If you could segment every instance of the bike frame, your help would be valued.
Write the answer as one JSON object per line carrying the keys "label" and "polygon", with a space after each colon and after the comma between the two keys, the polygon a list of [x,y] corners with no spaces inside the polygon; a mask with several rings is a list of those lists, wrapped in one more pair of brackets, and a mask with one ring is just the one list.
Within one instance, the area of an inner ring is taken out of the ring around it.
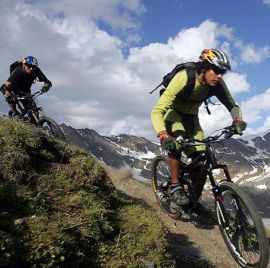
{"label": "bike frame", "polygon": [[[34,98],[42,94],[40,91],[38,91],[34,93],[34,94],[22,96],[22,97],[15,96],[14,100],[15,100],[17,106],[20,111],[22,116],[24,117],[24,116],[28,117],[28,120],[35,124],[37,127],[39,124],[39,111],[43,111],[41,107],[37,107],[37,105]],[[24,107],[23,101],[25,100],[28,101],[31,106],[31,108]]]}
{"label": "bike frame", "polygon": [[[215,199],[221,211],[224,222],[228,223],[227,213],[224,213],[224,208],[221,202],[223,199],[219,185],[223,181],[232,182],[232,180],[228,170],[228,166],[224,164],[219,164],[212,146],[213,142],[224,134],[219,134],[215,138],[211,137],[205,140],[191,139],[186,141],[187,146],[196,146],[195,142],[202,143],[206,145],[206,149],[198,156],[188,164],[184,163],[185,162],[180,161],[180,180],[184,181],[189,187],[189,191],[199,199],[199,198],[194,191],[196,190],[194,186],[191,185],[191,183],[184,179],[184,175],[186,172],[190,174],[193,169],[195,169],[198,164],[202,162],[206,172],[206,181],[208,177],[212,187],[212,191]],[[217,183],[213,173],[214,170],[223,170],[224,174],[226,178]],[[232,136],[233,135],[228,135],[224,140]]]}
{"label": "bike frame", "polygon": [[[38,107],[36,102],[35,100],[36,98],[44,93],[41,89],[40,91],[38,91],[33,94],[26,94],[22,96],[19,96],[13,95],[13,99],[20,113],[20,119],[33,125],[37,127],[41,127],[47,134],[47,135],[66,141],[66,136],[62,128],[51,118],[46,116],[44,112],[42,107]],[[13,112],[9,113],[9,117],[12,118],[13,116]]]}
{"label": "bike frame", "polygon": [[[179,175],[179,181],[183,184],[186,189],[190,199],[190,204],[176,207],[171,205],[170,197],[167,193],[168,190],[167,185],[162,182],[164,178],[170,181],[170,172],[167,159],[163,156],[157,156],[154,160],[151,168],[152,176],[152,186],[159,204],[162,210],[173,219],[177,219],[181,216],[183,220],[190,220],[193,212],[196,214],[196,207],[206,180],[210,181],[214,198],[215,208],[221,233],[225,242],[233,257],[241,267],[266,267],[269,259],[269,244],[265,230],[260,216],[257,212],[256,206],[244,191],[232,181],[227,165],[219,163],[214,150],[218,147],[221,142],[231,137],[235,134],[238,134],[233,127],[228,127],[223,129],[216,135],[210,136],[201,140],[196,139],[176,140],[179,145],[181,151],[188,147],[196,146],[201,144],[205,144],[205,150],[190,162],[186,163],[180,160]],[[215,170],[222,170],[224,178],[219,181],[216,177]],[[193,174],[196,174],[196,168],[202,177],[195,176],[193,181]],[[229,212],[233,211],[234,215]]]}

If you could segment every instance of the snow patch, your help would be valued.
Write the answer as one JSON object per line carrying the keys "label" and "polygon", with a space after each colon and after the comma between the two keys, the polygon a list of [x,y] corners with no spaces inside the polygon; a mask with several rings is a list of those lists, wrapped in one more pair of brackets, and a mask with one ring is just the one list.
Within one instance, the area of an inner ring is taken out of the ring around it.
{"label": "snow patch", "polygon": [[257,185],[256,188],[262,190],[266,190],[267,188],[266,184],[259,184],[261,185]]}

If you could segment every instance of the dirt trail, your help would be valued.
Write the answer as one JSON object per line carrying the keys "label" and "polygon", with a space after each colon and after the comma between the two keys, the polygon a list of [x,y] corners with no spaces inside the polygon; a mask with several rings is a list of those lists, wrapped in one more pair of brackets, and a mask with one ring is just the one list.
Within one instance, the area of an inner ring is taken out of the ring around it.
{"label": "dirt trail", "polygon": [[[177,267],[207,267],[230,268],[234,268],[239,267],[229,252],[223,240],[218,227],[216,224],[212,224],[212,227],[207,229],[195,227],[195,225],[189,222],[184,222],[177,220],[173,220],[162,212],[159,207],[151,188],[136,180],[130,178],[126,172],[122,172],[110,170],[109,174],[117,190],[121,191],[127,195],[140,201],[156,210],[157,214],[168,229],[170,233],[170,238],[172,242],[172,251],[175,256],[179,258]],[[181,265],[184,259],[190,265]]]}

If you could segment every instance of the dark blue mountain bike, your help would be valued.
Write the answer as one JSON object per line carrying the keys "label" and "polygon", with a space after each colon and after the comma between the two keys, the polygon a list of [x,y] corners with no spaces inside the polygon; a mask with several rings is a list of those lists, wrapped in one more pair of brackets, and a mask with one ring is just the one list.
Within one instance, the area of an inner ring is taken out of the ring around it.
{"label": "dark blue mountain bike", "polygon": [[[37,105],[36,98],[44,93],[42,91],[38,91],[33,94],[25,94],[21,96],[16,96],[14,93],[13,98],[20,113],[20,114],[19,118],[24,121],[34,125],[38,127],[41,127],[46,133],[48,135],[52,137],[60,139],[65,141],[66,137],[64,131],[52,118],[46,117],[42,107],[38,107]],[[13,118],[13,114],[11,110],[8,114],[9,118]]]}
{"label": "dark blue mountain bike", "polygon": [[[194,160],[188,163],[181,161],[180,165],[179,180],[183,185],[190,199],[190,205],[186,206],[178,207],[171,201],[168,186],[170,182],[170,170],[168,166],[167,158],[163,156],[158,156],[153,159],[151,170],[152,172],[152,186],[157,200],[162,210],[173,219],[181,219],[182,215],[186,219],[192,217],[192,213],[196,207],[200,197],[194,183],[190,175],[199,162],[204,167],[206,178],[211,182],[215,206],[215,210],[220,230],[224,240],[233,257],[241,267],[258,267],[263,268],[267,267],[269,256],[269,244],[265,229],[261,218],[255,205],[243,189],[234,183],[230,176],[227,165],[219,163],[214,151],[214,143],[215,148],[225,140],[231,137],[236,133],[234,127],[228,127],[221,130],[216,134],[201,140],[195,139],[190,139],[178,141],[182,148],[185,148],[202,144],[206,144],[206,150]],[[223,171],[224,176],[220,181],[215,178],[215,170]],[[204,179],[199,187],[203,187],[205,181]]]}

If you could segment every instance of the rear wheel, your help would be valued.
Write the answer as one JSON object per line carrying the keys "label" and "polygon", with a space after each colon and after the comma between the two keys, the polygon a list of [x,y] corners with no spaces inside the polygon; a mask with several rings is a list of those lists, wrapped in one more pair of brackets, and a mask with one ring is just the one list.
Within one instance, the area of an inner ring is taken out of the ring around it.
{"label": "rear wheel", "polygon": [[52,119],[44,116],[40,118],[39,123],[41,127],[49,136],[66,141],[66,138],[64,133],[61,127]]}
{"label": "rear wheel", "polygon": [[171,207],[171,200],[169,196],[168,189],[168,183],[170,180],[171,176],[167,158],[162,156],[156,156],[152,161],[151,171],[152,179],[152,187],[159,205],[164,212],[172,218],[175,219],[179,218],[181,214],[182,213],[178,211]]}
{"label": "rear wheel", "polygon": [[267,267],[269,256],[269,245],[265,229],[260,216],[257,212],[255,205],[239,186],[229,182],[223,182],[220,186],[222,197],[222,201],[216,201],[216,211],[221,232],[226,244],[232,255],[241,267],[258,267],[262,268]]}

